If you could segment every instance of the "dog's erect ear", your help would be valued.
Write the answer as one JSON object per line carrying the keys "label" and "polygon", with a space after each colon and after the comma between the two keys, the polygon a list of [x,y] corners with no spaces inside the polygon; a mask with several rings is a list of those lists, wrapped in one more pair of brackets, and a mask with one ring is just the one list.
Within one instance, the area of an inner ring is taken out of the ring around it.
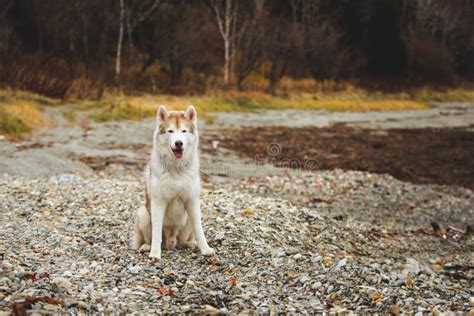
{"label": "dog's erect ear", "polygon": [[168,113],[166,107],[162,105],[161,104],[159,110],[158,108],[157,117],[157,121],[160,122],[164,121],[168,117]]}
{"label": "dog's erect ear", "polygon": [[186,117],[190,120],[194,122],[197,120],[197,114],[196,110],[193,105],[189,105],[186,111]]}

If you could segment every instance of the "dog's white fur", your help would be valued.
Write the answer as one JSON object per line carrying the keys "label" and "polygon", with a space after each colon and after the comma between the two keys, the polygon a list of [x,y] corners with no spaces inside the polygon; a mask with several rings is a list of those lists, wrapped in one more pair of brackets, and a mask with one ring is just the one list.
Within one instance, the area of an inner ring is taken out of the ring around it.
{"label": "dog's white fur", "polygon": [[[197,116],[194,106],[189,106],[186,112],[180,111],[167,111],[164,106],[160,106],[157,115],[157,125],[153,137],[153,147],[150,160],[145,170],[145,175],[147,198],[147,205],[139,208],[135,222],[135,230],[132,242],[132,247],[137,250],[144,251],[150,250],[149,256],[160,260],[161,256],[162,237],[164,237],[163,248],[172,249],[180,245],[191,247],[197,245],[203,255],[214,255],[215,251],[209,247],[202,228],[199,195],[201,189],[199,171]],[[175,155],[176,146],[177,142],[182,142],[183,153],[181,158]]]}

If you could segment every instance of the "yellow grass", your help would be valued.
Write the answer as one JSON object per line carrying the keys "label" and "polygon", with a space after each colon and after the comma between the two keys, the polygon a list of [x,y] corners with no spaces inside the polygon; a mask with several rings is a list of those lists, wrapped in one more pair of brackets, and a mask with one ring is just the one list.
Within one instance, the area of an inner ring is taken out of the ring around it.
{"label": "yellow grass", "polygon": [[212,112],[251,111],[262,109],[301,109],[305,110],[324,109],[334,111],[371,111],[376,110],[380,111],[393,110],[420,109],[430,108],[430,104],[420,101],[377,97],[369,98],[360,94],[347,93],[333,96],[327,95],[305,94],[293,95],[286,97],[278,97],[256,92],[233,93],[203,96],[176,96],[168,95],[152,96],[148,95],[140,96],[107,96],[99,101],[87,101],[78,103],[64,115],[73,122],[73,111],[90,111],[89,115],[93,120],[101,122],[115,120],[135,120],[155,116],[158,105],[163,104],[169,109],[176,110],[184,110],[189,104],[193,104],[201,115],[205,117],[208,121],[212,121]]}
{"label": "yellow grass", "polygon": [[425,88],[414,91],[413,96],[415,99],[430,102],[428,101],[451,102],[474,102],[474,89],[462,88],[458,88],[441,91],[436,91],[428,88]]}
{"label": "yellow grass", "polygon": [[44,125],[45,121],[40,107],[36,105],[25,103],[16,103],[12,104],[3,105],[4,109],[11,115],[17,118],[22,121],[26,125],[32,127],[39,127]]}
{"label": "yellow grass", "polygon": [[[265,109],[283,110],[288,109],[301,109],[306,110],[323,109],[333,111],[373,111],[416,110],[430,108],[430,101],[464,101],[474,103],[474,90],[466,86],[454,89],[438,90],[430,88],[414,89],[406,92],[389,94],[364,90],[349,83],[343,83],[331,81],[316,81],[312,79],[293,80],[288,78],[283,78],[279,91],[275,96],[260,92],[238,92],[234,91],[195,96],[152,95],[127,96],[116,94],[107,94],[99,100],[56,100],[32,93],[22,91],[0,90],[0,133],[10,135],[28,132],[32,129],[46,124],[41,110],[46,106],[55,106],[67,103],[62,112],[65,118],[73,124],[76,120],[76,113],[84,110],[88,118],[100,122],[118,120],[134,120],[155,116],[157,108],[160,104],[164,104],[170,109],[184,110],[189,104],[193,104],[197,109],[202,119],[212,123],[214,117],[213,112],[250,111]],[[260,77],[256,76],[252,80],[255,86],[267,83],[257,82]]]}
{"label": "yellow grass", "polygon": [[38,106],[42,106],[46,105],[50,106],[55,105],[60,105],[62,101],[55,99],[50,98],[34,93],[25,91],[21,91],[8,89],[0,90],[0,104],[8,104],[20,102],[27,104],[32,104]]}
{"label": "yellow grass", "polygon": [[21,91],[4,90],[0,90],[0,133],[4,135],[16,135],[31,132],[32,129],[44,126],[48,123],[44,117],[42,111],[44,106],[57,105],[58,101],[35,94]]}

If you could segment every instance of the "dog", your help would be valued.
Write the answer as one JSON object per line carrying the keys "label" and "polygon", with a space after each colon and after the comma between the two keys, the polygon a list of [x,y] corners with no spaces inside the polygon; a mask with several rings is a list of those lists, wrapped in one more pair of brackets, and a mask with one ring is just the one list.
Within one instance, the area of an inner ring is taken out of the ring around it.
{"label": "dog", "polygon": [[150,160],[145,169],[146,195],[146,203],[136,213],[134,235],[132,239],[132,247],[142,252],[150,251],[149,258],[161,259],[161,249],[173,249],[178,246],[186,246],[192,248],[197,246],[202,254],[210,256],[215,255],[215,251],[209,246],[205,237],[202,226],[199,196],[201,189],[199,171],[197,112],[191,104],[186,111],[169,111],[162,105],[157,112],[157,123],[153,138],[153,146]]}

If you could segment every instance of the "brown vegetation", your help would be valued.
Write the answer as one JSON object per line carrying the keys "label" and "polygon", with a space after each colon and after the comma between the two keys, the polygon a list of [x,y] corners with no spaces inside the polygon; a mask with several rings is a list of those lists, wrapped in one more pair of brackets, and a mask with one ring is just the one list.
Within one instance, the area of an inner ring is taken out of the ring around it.
{"label": "brown vegetation", "polygon": [[[474,164],[472,158],[474,154],[474,132],[463,129],[395,129],[384,131],[378,131],[363,129],[356,129],[343,125],[336,125],[331,127],[319,128],[299,128],[271,127],[251,128],[247,127],[243,130],[227,131],[221,135],[227,135],[225,139],[221,141],[221,145],[238,152],[244,157],[266,159],[279,166],[306,168],[305,162],[318,162],[308,166],[310,170],[330,170],[336,168],[348,170],[358,170],[379,173],[388,173],[401,180],[416,183],[430,183],[456,185],[474,189]],[[272,142],[280,145],[277,156],[268,147]]]}
{"label": "brown vegetation", "polygon": [[107,90],[121,90],[126,92],[167,93],[211,93],[224,88],[234,87],[241,90],[258,90],[274,93],[280,91],[285,81],[302,80],[343,80],[361,84],[366,88],[395,90],[417,84],[455,84],[461,80],[472,79],[474,71],[474,37],[471,22],[474,18],[474,9],[471,2],[461,0],[449,2],[419,0],[413,1],[362,1],[289,0],[275,1],[252,0],[182,1],[150,0],[92,1],[68,1],[4,0],[0,9],[0,86],[32,91],[54,97],[99,98]]}

